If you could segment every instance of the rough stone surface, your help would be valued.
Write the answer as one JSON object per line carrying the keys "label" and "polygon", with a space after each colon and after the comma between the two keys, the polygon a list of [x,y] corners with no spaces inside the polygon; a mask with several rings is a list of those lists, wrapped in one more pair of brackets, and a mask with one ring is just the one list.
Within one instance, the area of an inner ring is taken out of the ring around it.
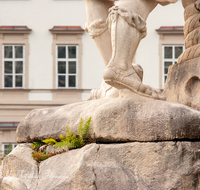
{"label": "rough stone surface", "polygon": [[[171,189],[182,190],[196,190],[200,188],[200,178],[199,174],[200,168],[200,142],[187,142],[151,142],[139,143],[139,142],[115,144],[90,144],[80,149],[72,150],[62,154],[54,156],[42,162],[39,167],[39,177],[37,186],[30,188],[36,190],[98,190],[135,190],[133,189],[142,190],[167,190]],[[14,164],[13,160],[11,160],[9,165]],[[4,165],[8,165],[7,161]]]}
{"label": "rough stone surface", "polygon": [[2,190],[28,190],[28,189],[24,182],[18,178],[12,177],[5,177],[4,179],[3,177],[2,186]]}
{"label": "rough stone surface", "polygon": [[80,122],[80,118],[81,116],[85,122],[90,116],[93,116],[94,111],[95,113],[96,108],[109,101],[110,100],[104,99],[100,99],[102,100],[95,100],[87,102],[81,102],[67,105],[55,108],[39,109],[34,110],[27,115],[18,126],[16,134],[16,138],[17,142],[31,142],[35,140],[42,140],[48,138],[50,138],[59,139],[60,135],[60,134],[65,135],[66,135],[66,126],[68,125],[70,129],[77,133],[77,130]]}
{"label": "rough stone surface", "polygon": [[2,164],[0,167],[0,190],[2,190],[1,188],[2,178],[3,180],[2,176],[3,178],[2,174],[3,166]]}
{"label": "rough stone surface", "polygon": [[[12,177],[20,179],[21,180],[16,183],[20,184],[24,184],[23,183],[27,186],[28,189],[32,189],[34,190],[34,186],[36,185],[38,176],[38,165],[31,155],[33,151],[32,150],[30,147],[30,144],[20,144],[8,155],[4,158],[3,163],[3,178]],[[11,184],[10,183],[8,178],[6,184],[9,185],[7,184],[13,185]]]}
{"label": "rough stone surface", "polygon": [[86,121],[91,115],[92,119],[90,133],[91,137],[100,142],[112,142],[147,141],[182,139],[197,139],[200,135],[200,111],[191,108],[180,104],[169,102],[150,99],[131,93],[131,98],[123,98],[123,93],[120,94],[121,98],[93,100],[50,109],[41,109],[33,110],[19,125],[17,129],[17,142],[28,142],[50,138],[59,139],[60,134],[65,135],[66,131],[66,124],[76,135],[81,116]]}
{"label": "rough stone surface", "polygon": [[95,176],[93,172],[93,168],[92,168],[96,158],[97,152],[99,145],[92,144],[76,150],[71,150],[65,153],[60,154],[52,157],[42,162],[39,167],[39,178],[38,185],[36,189],[44,190],[48,189],[61,190],[66,190],[71,189],[76,190],[81,189],[88,189],[86,190],[94,189],[93,183],[95,182]]}
{"label": "rough stone surface", "polygon": [[164,91],[166,95],[167,101],[172,101],[187,105],[197,109],[200,110],[200,58],[196,59],[195,59],[184,62],[183,63],[170,66],[168,74],[167,80]]}
{"label": "rough stone surface", "polygon": [[[54,148],[53,145],[49,145],[46,147],[46,151],[47,153],[54,153],[54,152],[57,153],[57,152],[60,152],[61,150],[60,148]],[[70,149],[66,148],[64,149],[67,152]],[[63,149],[62,150],[63,150]]]}
{"label": "rough stone surface", "polygon": [[177,63],[181,63],[188,60],[192,60],[200,57],[200,41],[199,37],[200,29],[200,25],[199,21],[200,17],[200,0],[182,0],[182,3],[185,9],[184,13],[185,23],[184,27],[185,45],[185,50],[178,58]]}

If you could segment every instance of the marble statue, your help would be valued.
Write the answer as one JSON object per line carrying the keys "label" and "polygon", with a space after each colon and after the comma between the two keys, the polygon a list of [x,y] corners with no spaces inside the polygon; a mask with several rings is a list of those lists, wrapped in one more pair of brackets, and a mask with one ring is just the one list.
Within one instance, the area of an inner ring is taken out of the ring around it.
{"label": "marble statue", "polygon": [[120,0],[114,6],[114,1],[98,0],[85,0],[86,7],[87,21],[85,25],[85,29],[94,40],[103,59],[106,68],[103,74],[103,77],[106,84],[103,83],[101,89],[95,90],[92,91],[90,99],[96,99],[108,96],[118,97],[118,90],[125,88],[127,88],[133,92],[146,97],[165,100],[165,97],[162,92],[142,83],[143,74],[142,69],[139,65],[132,64],[136,50],[142,38],[146,37],[146,20],[149,14],[158,4],[165,5],[176,2],[178,0]]}
{"label": "marble statue", "polygon": [[[84,101],[59,107],[33,110],[21,121],[17,128],[16,139],[19,144],[13,151],[4,158],[3,164],[0,168],[0,189],[8,190],[44,190],[48,189],[71,190],[79,189],[84,190],[108,190],[134,190],[132,189],[145,190],[149,189],[156,190],[160,189],[167,190],[171,189],[184,190],[200,189],[200,141],[200,69],[199,32],[200,23],[199,0],[182,0],[185,11],[185,19],[186,49],[179,58],[178,64],[171,66],[165,88],[163,92],[142,84],[143,72],[141,66],[133,63],[133,59],[140,40],[146,36],[146,20],[148,15],[158,4],[165,5],[176,2],[178,0],[119,0],[114,7],[114,1],[98,0],[85,0],[88,23],[84,27],[94,40],[103,58],[106,68],[103,74],[104,81],[100,89],[91,91],[90,101]],[[50,137],[59,141],[60,135],[65,135],[67,124],[76,135],[81,116],[85,122],[90,116],[92,120],[89,135],[96,143],[89,144],[82,148],[65,152],[47,159],[38,164],[31,156],[33,151],[30,143],[40,141]]]}

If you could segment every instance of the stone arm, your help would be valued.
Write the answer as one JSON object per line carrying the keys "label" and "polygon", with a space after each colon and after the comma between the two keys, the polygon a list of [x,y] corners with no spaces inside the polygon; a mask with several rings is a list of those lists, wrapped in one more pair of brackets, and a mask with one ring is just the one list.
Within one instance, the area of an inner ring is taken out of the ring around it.
{"label": "stone arm", "polygon": [[172,3],[175,3],[179,0],[152,0],[156,2],[157,2],[162,5],[164,6]]}

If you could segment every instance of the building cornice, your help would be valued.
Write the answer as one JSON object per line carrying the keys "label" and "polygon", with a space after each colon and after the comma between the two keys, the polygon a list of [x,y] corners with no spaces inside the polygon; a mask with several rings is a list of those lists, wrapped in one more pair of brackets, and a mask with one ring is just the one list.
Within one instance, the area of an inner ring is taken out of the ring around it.
{"label": "building cornice", "polygon": [[18,33],[16,34],[29,34],[32,30],[30,29],[26,26],[0,26],[0,34],[6,34],[4,33],[8,34],[9,33],[14,34]]}
{"label": "building cornice", "polygon": [[183,26],[162,26],[158,29],[156,29],[157,33],[163,35],[161,34],[166,34],[170,35],[175,34],[182,34],[183,35],[184,34],[183,30]]}
{"label": "building cornice", "polygon": [[48,30],[53,34],[83,34],[84,32],[84,30],[80,27],[82,26],[55,26],[51,29]]}

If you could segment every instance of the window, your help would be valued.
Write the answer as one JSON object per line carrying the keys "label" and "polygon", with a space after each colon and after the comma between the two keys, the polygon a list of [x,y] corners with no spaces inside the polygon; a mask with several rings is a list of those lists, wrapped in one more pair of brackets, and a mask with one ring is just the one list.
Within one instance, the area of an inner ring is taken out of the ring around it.
{"label": "window", "polygon": [[3,88],[24,88],[24,65],[25,55],[24,51],[25,47],[22,45],[3,45],[2,50],[3,50],[2,54],[3,60],[2,59],[3,67],[3,78],[2,80],[3,84]]}
{"label": "window", "polygon": [[53,28],[49,30],[52,34],[53,40],[52,46],[53,66],[53,88],[56,89],[64,89],[69,92],[70,90],[71,92],[73,91],[74,95],[78,93],[77,92],[70,89],[81,89],[82,87],[82,35],[85,31],[80,27],[82,26],[54,26]]}
{"label": "window", "polygon": [[2,144],[2,156],[9,154],[18,144],[16,143],[6,143],[8,144],[4,143],[6,144]]}
{"label": "window", "polygon": [[178,58],[184,50],[184,46],[182,45],[163,45],[163,88],[165,83],[166,82],[168,70],[169,66],[177,63],[177,60]]}
{"label": "window", "polygon": [[57,88],[77,88],[78,84],[77,85],[78,63],[78,46],[76,45],[57,45],[56,48],[56,74],[57,72],[56,82]]}
{"label": "window", "polygon": [[164,85],[166,81],[168,70],[169,66],[176,63],[178,57],[184,50],[184,46],[183,46],[185,39],[184,37],[183,26],[162,26],[158,29],[156,29],[156,30],[159,35],[159,67],[159,87],[160,89],[164,88]]}

